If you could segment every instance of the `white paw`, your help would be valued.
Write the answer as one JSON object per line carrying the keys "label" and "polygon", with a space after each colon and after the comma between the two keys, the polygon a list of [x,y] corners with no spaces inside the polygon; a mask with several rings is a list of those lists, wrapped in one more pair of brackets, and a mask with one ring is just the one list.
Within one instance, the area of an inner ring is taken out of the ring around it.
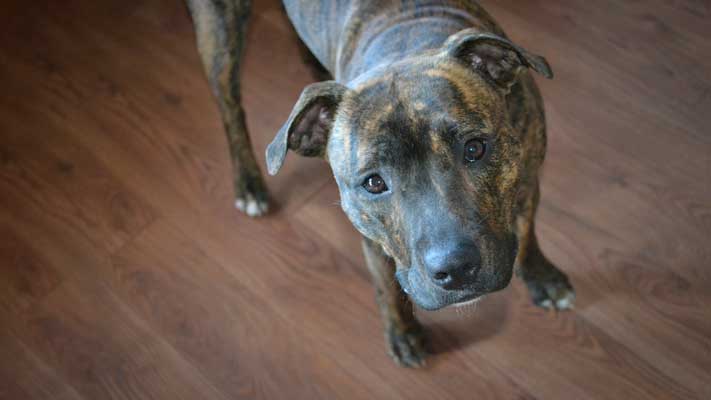
{"label": "white paw", "polygon": [[561,310],[573,309],[574,307],[575,293],[570,290],[565,290],[560,297],[556,298],[556,309]]}
{"label": "white paw", "polygon": [[565,310],[574,309],[575,292],[569,289],[565,288],[556,288],[547,290],[548,298],[540,302],[539,305],[540,307],[551,310]]}
{"label": "white paw", "polygon": [[251,217],[256,217],[265,215],[268,211],[268,202],[255,199],[253,195],[247,194],[245,197],[236,199],[235,203],[235,207],[246,214]]}

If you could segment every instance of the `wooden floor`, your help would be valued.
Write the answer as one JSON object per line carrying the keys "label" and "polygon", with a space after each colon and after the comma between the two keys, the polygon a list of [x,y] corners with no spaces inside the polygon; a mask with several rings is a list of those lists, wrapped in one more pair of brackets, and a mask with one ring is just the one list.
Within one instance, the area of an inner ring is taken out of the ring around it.
{"label": "wooden floor", "polygon": [[[521,281],[482,302],[476,311],[465,314],[420,313],[427,322],[436,353],[425,370],[398,369],[387,357],[373,296],[355,233],[337,205],[338,195],[328,167],[322,162],[289,156],[283,173],[267,181],[280,209],[266,219],[250,220],[232,209],[228,154],[217,111],[201,69],[189,18],[180,0],[3,1],[0,29],[0,399],[470,399],[711,399],[711,40],[711,7],[707,1],[488,0],[483,2],[516,42],[547,57],[556,72],[556,80],[541,82],[551,128],[538,228],[544,250],[571,278],[578,291],[577,311],[555,315],[530,306]],[[246,59],[243,96],[259,158],[311,75],[301,61],[292,32],[276,0],[257,0]]]}

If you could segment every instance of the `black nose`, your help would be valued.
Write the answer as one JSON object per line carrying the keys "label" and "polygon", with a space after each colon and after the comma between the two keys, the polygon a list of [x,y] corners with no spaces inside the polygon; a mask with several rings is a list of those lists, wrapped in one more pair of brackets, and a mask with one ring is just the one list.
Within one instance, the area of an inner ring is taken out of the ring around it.
{"label": "black nose", "polygon": [[479,252],[476,246],[470,242],[458,242],[460,243],[438,245],[427,250],[424,256],[425,269],[431,280],[437,285],[447,290],[461,289],[474,281],[481,265],[481,261]]}

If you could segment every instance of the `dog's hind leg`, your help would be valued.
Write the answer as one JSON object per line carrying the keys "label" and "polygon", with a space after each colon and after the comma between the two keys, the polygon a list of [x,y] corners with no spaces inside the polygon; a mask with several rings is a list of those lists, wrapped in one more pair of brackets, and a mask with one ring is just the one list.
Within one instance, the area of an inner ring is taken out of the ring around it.
{"label": "dog's hind leg", "polygon": [[251,216],[263,215],[268,210],[268,194],[254,155],[246,126],[245,116],[241,103],[240,72],[246,32],[246,27],[250,12],[251,0],[186,0],[195,26],[198,48],[210,86],[219,106],[228,141],[232,163],[234,189],[236,198],[235,204],[237,208]]}
{"label": "dog's hind leg", "polygon": [[546,258],[539,247],[535,233],[534,222],[535,213],[538,203],[539,193],[538,184],[536,183],[531,194],[522,206],[522,210],[517,219],[517,232],[519,247],[516,263],[516,271],[526,284],[533,303],[538,306],[549,309],[561,310],[573,308],[575,292],[566,275],[561,271]]}
{"label": "dog's hind leg", "polygon": [[372,275],[376,291],[376,300],[379,307],[385,330],[385,337],[390,355],[399,365],[410,367],[418,367],[423,365],[426,354],[422,327],[416,319],[413,310],[412,305],[400,287],[395,277],[395,262],[385,254],[379,245],[364,237],[362,242],[363,250],[368,268]]}

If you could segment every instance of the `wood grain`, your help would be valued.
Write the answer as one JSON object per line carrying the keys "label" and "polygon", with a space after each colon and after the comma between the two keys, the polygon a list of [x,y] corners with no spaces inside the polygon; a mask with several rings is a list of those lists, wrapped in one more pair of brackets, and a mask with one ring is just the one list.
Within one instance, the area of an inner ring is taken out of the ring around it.
{"label": "wood grain", "polygon": [[[520,281],[467,310],[418,313],[428,328],[434,354],[425,370],[398,369],[387,356],[373,293],[360,251],[358,235],[338,207],[338,194],[328,166],[320,161],[289,156],[279,176],[266,180],[279,206],[276,213],[259,220],[247,219],[232,208],[228,152],[216,107],[200,65],[190,21],[181,1],[97,2],[86,0],[20,2],[6,1],[0,19],[0,293],[0,399],[418,399],[620,399],[711,399],[711,198],[711,114],[711,61],[708,57],[711,9],[705,2],[652,0],[648,2],[481,1],[519,45],[549,58],[557,78],[540,83],[546,103],[550,135],[537,228],[543,250],[571,277],[579,294],[575,312],[550,314],[531,306]],[[312,75],[301,59],[294,34],[276,0],[255,1],[244,67],[244,104],[258,160]]]}

